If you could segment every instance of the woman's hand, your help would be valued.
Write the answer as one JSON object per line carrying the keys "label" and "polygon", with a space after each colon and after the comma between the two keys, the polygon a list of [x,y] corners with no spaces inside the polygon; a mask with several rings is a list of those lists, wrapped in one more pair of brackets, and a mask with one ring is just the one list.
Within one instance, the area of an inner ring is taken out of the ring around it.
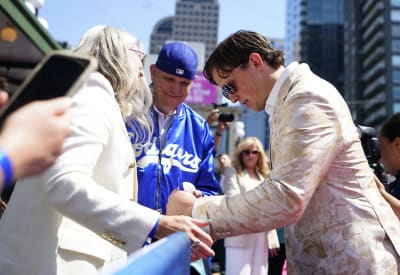
{"label": "woman's hand", "polygon": [[160,221],[155,236],[157,238],[162,238],[175,232],[182,231],[186,233],[191,241],[191,260],[195,261],[202,258],[206,258],[215,255],[214,251],[211,248],[213,241],[209,234],[202,230],[201,227],[209,226],[209,222],[196,219],[186,216],[170,216],[160,215]]}

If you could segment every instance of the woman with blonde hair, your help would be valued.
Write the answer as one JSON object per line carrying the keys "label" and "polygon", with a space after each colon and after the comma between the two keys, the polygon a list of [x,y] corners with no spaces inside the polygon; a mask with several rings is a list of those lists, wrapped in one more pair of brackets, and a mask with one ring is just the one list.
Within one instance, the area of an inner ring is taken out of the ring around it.
{"label": "woman with blonde hair", "polygon": [[[142,247],[147,239],[153,237],[161,238],[176,231],[185,231],[194,244],[192,252],[192,259],[211,256],[214,252],[209,248],[213,240],[197,226],[204,226],[208,223],[182,216],[165,216],[153,210],[135,203],[137,186],[135,157],[124,121],[129,117],[133,117],[135,129],[145,129],[148,134],[152,131],[152,125],[146,114],[152,102],[152,96],[144,80],[142,71],[144,54],[140,51],[138,39],[126,32],[109,26],[96,26],[85,33],[75,52],[94,56],[99,65],[97,71],[92,73],[74,97],[71,112],[71,131],[64,143],[64,150],[53,166],[38,176],[25,179],[25,184],[17,184],[11,199],[0,224],[0,274],[101,274],[106,273],[125,262],[128,254]],[[146,134],[139,136],[135,130],[133,139],[139,141],[147,138]]]}
{"label": "woman with blonde hair", "polygon": [[[236,274],[245,275],[268,275],[268,252],[275,253],[279,246],[279,242],[276,230],[272,230],[267,232],[255,233],[225,238],[226,260],[226,275],[232,275]],[[269,171],[267,162],[268,158],[265,154],[263,146],[257,137],[247,137],[238,144],[233,161],[233,166],[225,170],[223,183],[225,195],[230,196],[250,191],[263,182],[268,175]]]}
{"label": "woman with blonde hair", "polygon": [[[265,153],[262,144],[258,138],[254,137],[247,137],[240,142],[237,147],[234,157],[233,165],[239,175],[243,175],[246,172],[253,172],[257,171],[264,179],[268,175],[269,171],[268,164],[268,158]],[[245,159],[241,157],[244,155],[254,155],[258,156],[255,165],[252,169],[247,170],[245,163]],[[251,152],[250,148],[254,148],[255,150]]]}

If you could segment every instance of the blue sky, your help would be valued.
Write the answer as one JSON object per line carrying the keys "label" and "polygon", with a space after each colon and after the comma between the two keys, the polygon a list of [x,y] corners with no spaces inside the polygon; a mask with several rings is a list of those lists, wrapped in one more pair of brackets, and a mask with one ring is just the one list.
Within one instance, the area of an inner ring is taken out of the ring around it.
{"label": "blue sky", "polygon": [[[45,0],[44,5],[39,11],[39,16],[44,18],[49,24],[49,31],[56,40],[67,41],[74,47],[78,43],[79,39],[86,30],[95,25],[100,24],[106,24],[124,29],[136,35],[144,44],[146,52],[148,51],[151,32],[154,26],[161,18],[174,15],[176,0],[62,0]],[[284,22],[285,14],[285,0],[219,0],[220,11],[218,37],[218,41],[222,40],[230,34],[240,29],[245,29],[257,31],[269,38],[284,38],[285,30]]]}

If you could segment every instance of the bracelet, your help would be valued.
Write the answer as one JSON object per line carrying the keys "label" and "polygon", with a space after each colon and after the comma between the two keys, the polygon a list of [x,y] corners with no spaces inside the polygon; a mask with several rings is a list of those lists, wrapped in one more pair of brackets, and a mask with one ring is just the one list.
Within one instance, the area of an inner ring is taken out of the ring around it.
{"label": "bracelet", "polygon": [[1,149],[0,150],[0,166],[3,172],[3,188],[4,190],[9,189],[12,185],[12,181],[14,176],[13,174],[13,170],[11,162],[9,158],[5,152]]}
{"label": "bracelet", "polygon": [[218,132],[216,132],[215,135],[218,136],[222,136],[222,134]]}

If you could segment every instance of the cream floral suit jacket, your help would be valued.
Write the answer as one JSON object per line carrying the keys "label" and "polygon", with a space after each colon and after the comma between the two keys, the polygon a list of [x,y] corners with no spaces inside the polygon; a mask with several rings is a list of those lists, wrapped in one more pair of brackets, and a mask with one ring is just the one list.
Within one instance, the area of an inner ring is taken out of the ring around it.
{"label": "cream floral suit jacket", "polygon": [[376,185],[376,179],[365,158],[356,129],[346,103],[335,88],[330,84],[312,73],[306,64],[291,63],[285,70],[276,83],[269,97],[266,108],[270,115],[270,145],[272,170],[265,182],[253,190],[241,195],[230,197],[209,197],[196,200],[193,210],[193,216],[199,218],[208,218],[212,220],[210,227],[211,233],[216,238],[258,231],[264,231],[285,226],[285,231],[288,265],[288,274],[398,274],[400,270],[400,222],[379,192]]}

